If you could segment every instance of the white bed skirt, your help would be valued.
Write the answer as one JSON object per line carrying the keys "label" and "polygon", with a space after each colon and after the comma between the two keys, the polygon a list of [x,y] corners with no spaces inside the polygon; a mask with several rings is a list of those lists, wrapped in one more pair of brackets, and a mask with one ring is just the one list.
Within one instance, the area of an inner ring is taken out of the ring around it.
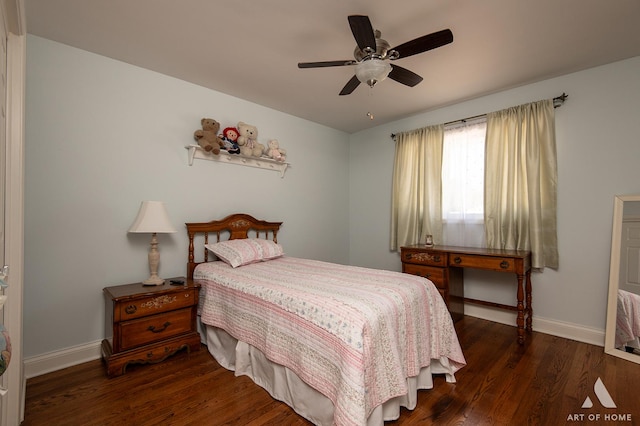
{"label": "white bed skirt", "polygon": [[[235,372],[236,376],[247,375],[257,384],[269,392],[274,399],[282,401],[291,407],[300,415],[316,425],[329,426],[333,424],[334,407],[332,401],[306,384],[291,370],[281,365],[269,361],[261,351],[246,343],[237,340],[221,329],[203,325],[206,342],[209,351],[221,366]],[[398,419],[401,406],[413,411],[416,406],[418,389],[433,389],[432,374],[444,374],[448,383],[455,383],[455,378],[446,358],[442,360],[432,360],[431,366],[423,368],[418,376],[407,379],[409,392],[405,395],[394,398],[375,408],[367,420],[367,426],[383,426],[384,422]]]}

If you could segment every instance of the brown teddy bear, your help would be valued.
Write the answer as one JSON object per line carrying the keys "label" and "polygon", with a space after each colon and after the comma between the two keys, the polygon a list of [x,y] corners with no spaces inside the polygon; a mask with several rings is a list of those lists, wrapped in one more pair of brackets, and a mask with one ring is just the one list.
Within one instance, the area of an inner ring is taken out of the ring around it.
{"label": "brown teddy bear", "polygon": [[207,118],[202,118],[201,123],[202,129],[194,131],[194,138],[202,149],[215,155],[219,154],[222,145],[220,140],[218,138],[218,133],[220,129],[220,123],[213,119]]}

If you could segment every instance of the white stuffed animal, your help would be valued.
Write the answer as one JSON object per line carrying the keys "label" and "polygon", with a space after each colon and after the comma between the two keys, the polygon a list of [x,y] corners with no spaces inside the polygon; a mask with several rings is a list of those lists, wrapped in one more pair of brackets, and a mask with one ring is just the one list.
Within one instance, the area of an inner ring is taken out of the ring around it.
{"label": "white stuffed animal", "polygon": [[276,140],[270,140],[267,145],[265,151],[265,155],[268,157],[280,162],[284,162],[286,159],[286,150],[279,147],[279,142]]}
{"label": "white stuffed animal", "polygon": [[248,124],[240,121],[237,126],[238,132],[238,137],[236,141],[240,148],[241,155],[249,156],[260,157],[265,149],[264,145],[257,142],[258,132],[257,128],[253,125]]}

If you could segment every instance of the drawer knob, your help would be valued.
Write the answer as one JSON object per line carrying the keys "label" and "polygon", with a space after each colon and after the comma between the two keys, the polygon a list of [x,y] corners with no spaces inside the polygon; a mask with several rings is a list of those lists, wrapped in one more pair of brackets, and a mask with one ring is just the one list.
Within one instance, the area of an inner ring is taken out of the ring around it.
{"label": "drawer knob", "polygon": [[457,255],[454,259],[454,263],[456,264],[460,264],[462,261],[462,259],[458,256]]}
{"label": "drawer knob", "polygon": [[137,306],[135,305],[130,305],[125,308],[125,312],[130,315],[135,313],[137,310]]}
{"label": "drawer knob", "polygon": [[503,261],[500,263],[500,267],[503,269],[508,269],[509,267],[509,262],[507,261]]}
{"label": "drawer knob", "polygon": [[158,333],[162,332],[167,329],[167,327],[171,325],[171,323],[167,321],[167,322],[164,323],[162,328],[158,329],[155,328],[155,326],[150,326],[148,327],[148,331],[150,331],[154,333]]}

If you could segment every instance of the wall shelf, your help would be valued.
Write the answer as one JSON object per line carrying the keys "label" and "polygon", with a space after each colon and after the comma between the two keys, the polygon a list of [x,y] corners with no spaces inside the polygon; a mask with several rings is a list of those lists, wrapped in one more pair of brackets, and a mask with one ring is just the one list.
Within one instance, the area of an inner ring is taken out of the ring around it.
{"label": "wall shelf", "polygon": [[285,162],[281,162],[265,157],[248,157],[236,154],[230,154],[224,151],[220,151],[218,155],[211,154],[206,152],[198,145],[191,144],[184,147],[188,150],[189,164],[192,167],[194,159],[200,159],[240,165],[257,168],[276,171],[280,173],[281,178],[284,177],[287,168],[291,165]]}

